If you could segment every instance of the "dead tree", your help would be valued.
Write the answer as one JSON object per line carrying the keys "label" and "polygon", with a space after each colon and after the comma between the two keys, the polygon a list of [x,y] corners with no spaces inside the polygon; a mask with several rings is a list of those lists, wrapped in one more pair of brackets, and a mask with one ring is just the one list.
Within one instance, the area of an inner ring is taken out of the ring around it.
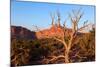
{"label": "dead tree", "polygon": [[[74,44],[73,44],[73,40],[76,38],[78,31],[82,30],[84,28],[88,26],[88,24],[81,27],[80,28],[78,28],[78,24],[83,15],[83,12],[81,12],[81,9],[79,9],[78,11],[73,10],[71,14],[69,14],[69,18],[70,18],[72,25],[72,29],[71,28],[72,32],[71,33],[67,33],[67,34],[70,34],[70,38],[69,38],[68,42],[65,41],[66,38],[66,32],[68,32],[67,27],[66,27],[66,21],[64,22],[64,24],[63,24],[63,34],[61,38],[57,38],[57,36],[54,37],[51,37],[58,41],[61,42],[64,46],[65,47],[65,52],[64,52],[64,55],[63,58],[65,58],[65,63],[69,63],[70,62],[70,59],[69,59],[69,52],[70,52],[71,48]],[[61,57],[60,56],[56,57],[56,59]],[[61,56],[62,57],[62,56]]]}
{"label": "dead tree", "polygon": [[[65,19],[64,23],[62,27],[63,27],[63,32],[62,30],[63,35],[59,38],[59,36],[57,36],[57,35],[52,37],[48,36],[45,38],[52,38],[62,43],[65,49],[64,54],[65,55],[61,55],[52,57],[52,59],[50,60],[51,59],[47,60],[49,59],[44,59],[48,61],[46,63],[48,64],[51,60],[52,61],[57,60],[57,59],[62,58],[66,59],[64,60],[66,64],[67,63],[71,62],[70,59],[69,54],[71,49],[74,44],[73,45],[74,40],[76,37],[78,32],[80,31],[89,25],[90,24],[83,25],[82,27],[78,28],[78,26],[79,22],[82,17],[84,13],[80,11],[82,10],[80,8],[79,10],[75,11],[77,10],[72,10],[72,12],[73,13],[69,14],[69,17],[71,21],[72,27],[71,25],[72,29],[71,27],[71,31],[69,34],[68,31],[69,31],[67,27],[66,26],[66,21]],[[58,23],[60,23],[60,13],[57,13],[58,17]],[[69,37],[68,42],[66,42],[66,40],[68,34],[70,38]],[[52,22],[54,22],[54,17],[52,17]],[[75,55],[78,56],[78,55],[79,54]],[[67,34],[66,33],[67,31]]]}

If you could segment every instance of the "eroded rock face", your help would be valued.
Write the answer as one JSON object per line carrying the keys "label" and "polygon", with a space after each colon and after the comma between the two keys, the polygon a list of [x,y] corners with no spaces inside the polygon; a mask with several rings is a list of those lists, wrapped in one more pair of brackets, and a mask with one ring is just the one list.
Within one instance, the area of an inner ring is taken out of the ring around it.
{"label": "eroded rock face", "polygon": [[[38,32],[36,32],[36,35],[38,39],[41,39],[47,37],[52,37],[56,36],[59,37],[64,35],[64,31],[63,33],[64,29],[62,26],[53,26],[48,29],[42,30]],[[72,32],[71,29],[68,29],[68,33],[71,33]],[[67,35],[67,32],[66,33]]]}
{"label": "eroded rock face", "polygon": [[12,38],[20,39],[24,39],[22,38],[27,39],[35,39],[36,38],[35,33],[36,32],[33,32],[23,27],[19,26],[11,26],[11,38],[14,39]]}

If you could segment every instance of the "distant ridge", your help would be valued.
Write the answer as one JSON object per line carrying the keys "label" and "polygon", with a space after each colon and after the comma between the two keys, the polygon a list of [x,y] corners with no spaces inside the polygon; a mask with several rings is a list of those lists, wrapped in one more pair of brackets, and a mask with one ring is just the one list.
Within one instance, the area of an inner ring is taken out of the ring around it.
{"label": "distant ridge", "polygon": [[35,32],[28,30],[28,29],[21,26],[11,26],[11,39],[15,39],[13,38],[20,39],[35,39],[36,38],[35,33]]}
{"label": "distant ridge", "polygon": [[[60,26],[56,25],[52,25],[49,29],[47,29],[36,31],[38,32],[28,30],[28,29],[21,26],[11,26],[11,39],[40,39],[48,37],[60,36],[60,38],[63,34],[64,29],[63,26],[59,25]],[[66,31],[67,29],[66,35],[70,35],[72,33],[72,29],[70,28],[66,28]],[[79,32],[76,34],[81,35],[82,33],[82,35],[86,33],[83,32]]]}

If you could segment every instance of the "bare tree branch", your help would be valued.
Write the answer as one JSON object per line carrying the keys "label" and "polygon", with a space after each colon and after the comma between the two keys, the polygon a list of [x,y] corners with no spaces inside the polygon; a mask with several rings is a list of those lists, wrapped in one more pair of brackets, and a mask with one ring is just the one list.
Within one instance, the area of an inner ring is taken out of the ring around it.
{"label": "bare tree branch", "polygon": [[86,24],[88,25],[85,25],[78,29],[77,31],[80,31],[89,26],[91,24]]}
{"label": "bare tree branch", "polygon": [[50,62],[56,60],[60,58],[65,58],[65,56],[64,55],[61,55],[57,56],[53,56],[53,58],[48,61]]}
{"label": "bare tree branch", "polygon": [[52,21],[52,25],[54,25],[54,21],[55,15],[54,16],[51,12],[50,14]]}

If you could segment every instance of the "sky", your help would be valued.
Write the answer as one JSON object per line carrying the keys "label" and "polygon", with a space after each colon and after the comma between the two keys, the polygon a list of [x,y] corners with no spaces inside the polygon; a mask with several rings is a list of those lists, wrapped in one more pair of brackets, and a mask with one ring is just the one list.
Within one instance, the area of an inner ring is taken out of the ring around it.
{"label": "sky", "polygon": [[[36,2],[29,2],[19,1],[11,0],[11,25],[20,26],[26,27],[27,28],[31,30],[34,30],[34,25],[37,26],[42,29],[47,28],[51,26],[51,21],[52,21],[50,16],[50,12],[51,13],[56,15],[56,12],[59,10],[61,17],[61,23],[62,25],[66,18],[67,20],[66,26],[67,25],[69,27],[71,27],[71,23],[69,18],[68,20],[68,15],[73,9],[77,10],[81,8],[83,9],[81,10],[85,13],[84,14],[81,20],[80,21],[79,26],[81,26],[84,21],[87,20],[90,22],[88,23],[95,23],[95,6],[91,5],[81,5],[67,4],[63,4],[59,3],[61,4],[54,3],[50,3]],[[55,20],[57,20],[57,19],[55,16]]]}

